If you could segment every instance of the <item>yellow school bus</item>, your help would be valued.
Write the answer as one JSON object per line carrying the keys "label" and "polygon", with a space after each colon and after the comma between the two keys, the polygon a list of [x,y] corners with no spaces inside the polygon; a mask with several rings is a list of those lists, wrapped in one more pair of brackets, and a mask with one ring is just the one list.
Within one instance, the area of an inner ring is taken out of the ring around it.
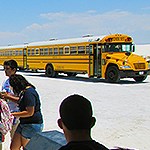
{"label": "yellow school bus", "polygon": [[60,40],[56,39],[50,39],[49,41],[33,42],[19,45],[0,47],[0,64],[3,65],[4,61],[10,59],[15,59],[18,63],[20,69],[45,70],[46,76],[52,77],[56,77],[60,73],[64,73],[70,76],[75,76],[78,74],[88,74],[88,77],[101,78],[105,79],[109,82],[119,82],[121,78],[133,78],[137,82],[141,82],[146,79],[149,70],[148,65],[144,58],[134,53],[134,46],[133,42],[132,37],[124,34],[110,34],[112,35],[100,36],[92,36],[88,35],[81,38],[63,39]]}

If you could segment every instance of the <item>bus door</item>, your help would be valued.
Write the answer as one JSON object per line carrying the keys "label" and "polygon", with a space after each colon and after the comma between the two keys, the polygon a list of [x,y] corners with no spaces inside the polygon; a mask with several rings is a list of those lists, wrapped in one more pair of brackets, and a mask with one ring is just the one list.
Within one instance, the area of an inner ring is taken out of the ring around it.
{"label": "bus door", "polygon": [[101,76],[101,50],[100,45],[96,44],[91,44],[90,46],[89,61],[89,65],[90,63],[89,67],[91,68],[89,68],[90,76],[102,77]]}
{"label": "bus door", "polygon": [[96,62],[97,66],[96,64],[97,68],[97,71],[96,69],[97,75],[97,77],[101,77],[101,56],[102,58],[101,51],[102,53],[101,48],[101,47],[98,43],[97,45],[97,51]]}
{"label": "bus door", "polygon": [[25,47],[23,50],[23,69],[27,69],[28,68],[27,65],[27,49]]}
{"label": "bus door", "polygon": [[94,75],[94,50],[93,45],[89,45],[89,77],[93,77]]}

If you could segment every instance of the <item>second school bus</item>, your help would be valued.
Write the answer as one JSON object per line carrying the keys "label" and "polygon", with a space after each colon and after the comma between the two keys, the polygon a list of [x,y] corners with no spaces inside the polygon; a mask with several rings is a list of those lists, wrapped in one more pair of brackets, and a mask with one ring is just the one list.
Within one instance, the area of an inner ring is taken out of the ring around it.
{"label": "second school bus", "polygon": [[139,56],[134,53],[134,46],[132,38],[130,36],[123,34],[113,34],[105,36],[86,36],[81,38],[65,39],[60,40],[54,39],[47,41],[33,42],[26,44],[0,47],[0,64],[3,65],[4,61],[7,60],[12,59],[16,60],[18,64],[20,69],[29,69],[36,70],[40,69],[45,70],[45,75],[51,77],[55,77],[59,73],[65,73],[69,76],[74,76],[78,74],[86,74],[90,77],[104,78],[109,82],[119,82],[121,78],[133,78],[137,82],[141,82],[146,79],[149,68],[148,69],[148,64],[143,57]]}

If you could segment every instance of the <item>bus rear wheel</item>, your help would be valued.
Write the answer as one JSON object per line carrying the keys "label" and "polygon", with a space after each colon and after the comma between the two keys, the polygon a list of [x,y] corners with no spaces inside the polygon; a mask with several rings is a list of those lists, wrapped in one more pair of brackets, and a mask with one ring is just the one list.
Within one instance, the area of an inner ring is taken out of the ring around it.
{"label": "bus rear wheel", "polygon": [[107,82],[114,83],[116,83],[120,81],[120,77],[118,68],[115,66],[111,66],[107,69],[106,74],[106,76],[105,77]]}
{"label": "bus rear wheel", "polygon": [[57,73],[55,72],[53,67],[52,64],[50,64],[46,66],[46,73],[45,71],[46,76],[51,77],[55,77]]}

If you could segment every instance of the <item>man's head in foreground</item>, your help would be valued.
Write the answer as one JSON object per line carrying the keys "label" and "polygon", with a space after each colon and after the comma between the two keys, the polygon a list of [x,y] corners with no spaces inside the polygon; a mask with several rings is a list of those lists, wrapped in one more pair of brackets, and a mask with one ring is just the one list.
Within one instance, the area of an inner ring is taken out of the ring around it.
{"label": "man's head in foreground", "polygon": [[83,131],[88,133],[90,137],[90,131],[91,129],[94,125],[96,120],[95,119],[92,115],[93,115],[92,107],[90,101],[84,97],[80,95],[74,94],[76,95],[71,95],[64,99],[61,104],[59,110],[60,115],[60,119],[58,119],[58,124],[61,129],[63,129],[65,136],[69,133],[80,133]]}

